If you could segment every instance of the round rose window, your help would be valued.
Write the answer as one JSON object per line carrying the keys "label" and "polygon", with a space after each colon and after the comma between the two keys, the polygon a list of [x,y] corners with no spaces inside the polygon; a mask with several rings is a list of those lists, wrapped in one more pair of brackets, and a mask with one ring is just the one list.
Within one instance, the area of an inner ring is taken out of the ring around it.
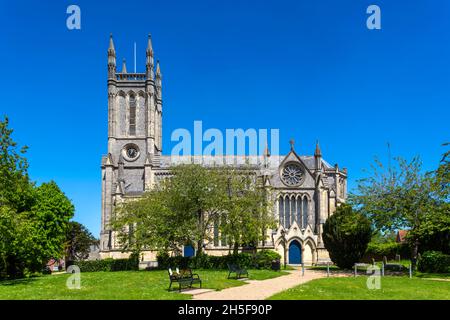
{"label": "round rose window", "polygon": [[281,176],[282,180],[286,185],[291,186],[297,186],[301,184],[303,179],[304,173],[302,168],[299,164],[295,163],[289,163],[283,168]]}

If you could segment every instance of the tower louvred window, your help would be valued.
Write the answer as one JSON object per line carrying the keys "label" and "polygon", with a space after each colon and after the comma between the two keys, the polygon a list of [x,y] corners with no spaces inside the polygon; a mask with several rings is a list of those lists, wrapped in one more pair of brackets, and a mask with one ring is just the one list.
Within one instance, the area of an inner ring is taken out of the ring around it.
{"label": "tower louvred window", "polygon": [[129,103],[129,134],[131,135],[135,135],[136,133],[136,100],[134,96],[130,96]]}

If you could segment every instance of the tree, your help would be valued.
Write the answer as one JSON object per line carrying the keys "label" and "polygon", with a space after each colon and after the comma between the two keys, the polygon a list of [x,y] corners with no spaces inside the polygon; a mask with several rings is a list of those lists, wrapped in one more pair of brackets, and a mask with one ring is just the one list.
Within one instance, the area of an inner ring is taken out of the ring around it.
{"label": "tree", "polygon": [[24,155],[27,147],[18,150],[17,144],[11,137],[13,130],[8,128],[8,117],[4,121],[0,121],[0,267],[0,277],[21,277],[28,273],[39,272],[50,258],[63,256],[64,239],[67,223],[73,215],[74,207],[54,182],[45,183],[38,187],[28,178],[28,163]]}
{"label": "tree", "polygon": [[5,117],[4,121],[0,121],[0,207],[7,206],[19,212],[26,211],[33,203],[33,185],[29,179],[27,170],[29,165],[25,156],[27,149],[26,145],[19,149],[17,143],[12,138],[13,130],[8,127],[9,123],[9,119]]}
{"label": "tree", "polygon": [[350,205],[345,204],[338,207],[336,211],[325,223],[323,227],[323,240],[325,247],[328,251],[331,259],[335,264],[341,268],[352,268],[353,265],[360,260],[366,251],[367,246],[370,241],[372,233],[371,225],[369,220],[361,214],[353,210]]}
{"label": "tree", "polygon": [[67,230],[66,234],[65,251],[65,255],[66,261],[78,261],[87,259],[89,255],[90,251],[90,247],[93,245],[98,244],[98,241],[84,225],[78,222],[74,221],[70,221]]}
{"label": "tree", "polygon": [[[119,232],[119,239],[124,251],[140,251],[145,248],[163,251],[178,251],[183,245],[190,244],[196,245],[198,255],[203,253],[203,245],[212,241],[214,236],[213,227],[219,227],[223,235],[230,236],[235,248],[242,244],[254,243],[263,238],[263,229],[271,226],[268,211],[269,205],[264,192],[259,183],[252,184],[253,178],[252,174],[234,171],[226,167],[219,167],[207,168],[197,165],[180,165],[172,169],[173,176],[163,181],[152,190],[148,192],[141,198],[121,204],[117,209],[111,224],[113,229]],[[232,194],[228,193],[231,187]]]}
{"label": "tree", "polygon": [[[434,187],[436,191],[440,196],[448,201],[450,194],[450,150],[443,154],[442,159],[438,168],[434,173],[435,175]],[[450,143],[444,143],[443,146],[450,146]]]}
{"label": "tree", "polygon": [[163,181],[153,190],[149,192],[141,199],[124,203],[118,207],[117,213],[112,222],[112,227],[119,232],[119,238],[124,250],[139,251],[146,247],[160,250],[172,250],[177,251],[180,246],[191,244],[195,244],[197,248],[197,255],[202,254],[204,241],[210,240],[209,232],[223,205],[225,194],[220,180],[219,171],[213,168],[208,169],[197,165],[180,165],[172,168],[172,177]]}
{"label": "tree", "polygon": [[192,234],[192,242],[196,242],[197,251],[197,255],[202,255],[203,249],[204,241],[211,241],[211,235],[210,231],[219,217],[223,209],[226,196],[223,176],[219,168],[206,168],[199,165],[191,164],[177,166],[172,170],[173,176],[170,180],[166,180],[165,188],[167,192],[168,206],[169,210],[182,219],[188,221],[187,225],[191,231],[185,230],[187,234]]}
{"label": "tree", "polygon": [[266,240],[266,231],[275,226],[275,221],[271,213],[273,203],[270,198],[262,182],[250,168],[240,169],[226,167],[222,169],[223,181],[226,187],[226,191],[227,195],[219,222],[221,235],[227,239],[229,245],[233,247],[233,253],[237,255],[239,247],[243,245],[256,246],[258,242]]}
{"label": "tree", "polygon": [[34,220],[41,236],[39,241],[44,249],[42,253],[44,257],[48,258],[57,257],[59,258],[63,256],[67,229],[69,225],[69,220],[74,216],[74,207],[72,203],[60,189],[54,181],[48,183],[44,183],[40,186],[36,188],[36,202],[29,215],[32,220]]}
{"label": "tree", "polygon": [[177,251],[179,246],[186,244],[194,238],[192,226],[195,222],[190,215],[178,214],[178,211],[170,210],[168,196],[164,188],[158,188],[147,192],[138,200],[126,202],[118,206],[114,215],[111,221],[111,227],[118,232],[118,239],[122,246],[123,251],[127,251],[138,252],[147,249],[165,251]]}
{"label": "tree", "polygon": [[445,208],[444,203],[441,198],[437,196],[433,189],[434,181],[433,175],[422,173],[422,164],[419,157],[415,157],[409,162],[402,158],[395,158],[396,165],[386,167],[377,159],[372,167],[373,172],[369,177],[359,180],[356,194],[351,194],[348,200],[356,206],[369,218],[377,229],[383,232],[401,229],[409,229],[407,239],[413,249],[412,256],[412,261],[415,266],[421,239],[428,234],[449,230],[449,212]]}

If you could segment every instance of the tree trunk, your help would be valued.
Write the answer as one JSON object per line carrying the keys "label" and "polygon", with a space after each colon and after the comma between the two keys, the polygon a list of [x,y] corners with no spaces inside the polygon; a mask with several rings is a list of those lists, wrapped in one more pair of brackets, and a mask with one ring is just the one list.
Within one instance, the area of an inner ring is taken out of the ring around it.
{"label": "tree trunk", "polygon": [[202,254],[203,248],[203,240],[198,240],[197,243],[197,251],[196,256],[198,256]]}
{"label": "tree trunk", "polygon": [[418,257],[419,249],[419,242],[417,238],[413,240],[415,241],[414,242],[412,252],[412,268],[415,269],[416,267]]}
{"label": "tree trunk", "polygon": [[235,242],[233,248],[233,254],[238,254],[239,250],[239,243],[237,242]]}
{"label": "tree trunk", "polygon": [[203,218],[203,214],[201,209],[199,209],[197,213],[198,215],[198,221],[199,229],[200,239],[197,240],[197,251],[196,256],[198,256],[202,254],[203,252],[203,243],[204,237]]}

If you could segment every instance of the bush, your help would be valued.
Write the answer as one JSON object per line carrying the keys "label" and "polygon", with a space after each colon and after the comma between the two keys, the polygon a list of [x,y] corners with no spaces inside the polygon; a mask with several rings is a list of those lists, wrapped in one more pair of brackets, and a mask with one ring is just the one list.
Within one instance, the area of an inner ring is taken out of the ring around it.
{"label": "bush", "polygon": [[438,273],[450,273],[450,255],[443,254],[442,252],[436,251],[425,251],[421,257],[418,263],[418,267],[419,271],[423,272]]}
{"label": "bush", "polygon": [[331,259],[338,267],[350,269],[357,262],[361,259],[366,251],[369,242],[371,238],[372,233],[370,221],[365,217],[359,213],[353,211],[351,206],[347,205],[341,205],[336,211],[325,223],[323,229],[323,239],[325,247],[328,251]]}
{"label": "bush", "polygon": [[261,250],[256,253],[255,258],[255,262],[258,268],[265,269],[271,269],[272,263],[272,261],[281,259],[281,257],[277,252],[270,250]]}
{"label": "bush", "polygon": [[111,271],[120,271],[139,270],[139,262],[136,255],[132,255],[127,259],[115,259],[109,258],[101,260],[81,261],[77,261],[73,263],[79,267],[81,272],[88,272]]}
{"label": "bush", "polygon": [[377,261],[381,261],[385,255],[388,260],[394,260],[397,254],[400,255],[401,259],[410,259],[411,254],[410,253],[410,249],[407,243],[398,243],[393,241],[381,243],[372,241],[368,245],[367,249],[363,258],[362,261],[367,262],[371,262],[372,258]]}
{"label": "bush", "polygon": [[272,260],[280,259],[280,255],[274,251],[268,250],[262,250],[253,255],[248,253],[231,254],[223,256],[210,256],[206,254],[202,254],[198,256],[190,257],[175,256],[171,257],[166,253],[159,253],[157,256],[158,268],[163,269],[179,267],[180,268],[205,269],[226,269],[228,268],[227,264],[236,264],[243,268],[259,268],[270,269]]}

